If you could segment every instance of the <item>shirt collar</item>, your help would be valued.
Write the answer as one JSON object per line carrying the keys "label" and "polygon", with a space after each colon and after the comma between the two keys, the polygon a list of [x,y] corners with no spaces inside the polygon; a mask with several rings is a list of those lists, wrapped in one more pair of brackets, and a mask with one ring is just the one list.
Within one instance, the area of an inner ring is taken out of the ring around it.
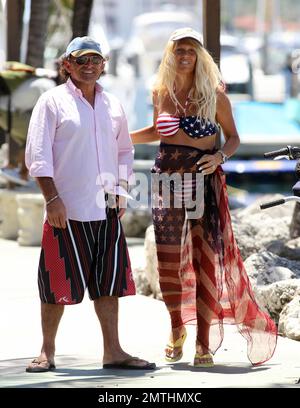
{"label": "shirt collar", "polygon": [[[77,88],[73,82],[70,77],[69,77],[66,83],[67,87],[74,93],[78,95],[82,96],[82,91],[78,88]],[[95,85],[96,92],[101,93],[103,90],[103,88],[97,81]]]}

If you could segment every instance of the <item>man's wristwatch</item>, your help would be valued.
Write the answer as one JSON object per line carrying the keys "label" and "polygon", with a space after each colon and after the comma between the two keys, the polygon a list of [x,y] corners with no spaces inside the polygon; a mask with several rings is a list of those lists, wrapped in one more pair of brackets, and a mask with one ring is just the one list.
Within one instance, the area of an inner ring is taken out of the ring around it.
{"label": "man's wristwatch", "polygon": [[221,150],[218,150],[217,153],[221,153],[219,154],[223,157],[222,158],[221,164],[223,164],[228,160],[228,156]]}

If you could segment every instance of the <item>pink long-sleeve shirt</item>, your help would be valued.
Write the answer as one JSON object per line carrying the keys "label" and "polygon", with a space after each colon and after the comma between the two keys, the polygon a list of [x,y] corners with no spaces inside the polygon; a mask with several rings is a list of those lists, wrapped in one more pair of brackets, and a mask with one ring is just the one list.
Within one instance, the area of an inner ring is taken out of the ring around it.
{"label": "pink long-sleeve shirt", "polygon": [[70,79],[66,83],[56,87],[44,93],[39,99],[33,111],[29,126],[25,156],[26,165],[32,177],[49,177],[53,179],[59,195],[63,201],[67,212],[67,218],[82,221],[102,220],[106,218],[104,194],[108,192],[121,194],[125,191],[118,187],[119,179],[128,180],[132,173],[133,157],[134,151],[128,131],[127,121],[121,105],[117,98],[103,90],[100,85],[96,84],[94,109],[83,96],[81,92]]}

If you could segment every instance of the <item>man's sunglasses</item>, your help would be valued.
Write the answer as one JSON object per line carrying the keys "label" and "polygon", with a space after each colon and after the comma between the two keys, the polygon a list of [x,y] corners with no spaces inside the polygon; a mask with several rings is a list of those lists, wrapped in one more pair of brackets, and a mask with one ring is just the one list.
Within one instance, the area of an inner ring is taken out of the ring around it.
{"label": "man's sunglasses", "polygon": [[90,62],[94,65],[98,65],[105,61],[103,57],[96,55],[92,55],[94,56],[81,56],[76,58],[72,57],[72,59],[76,64],[80,65],[84,65]]}

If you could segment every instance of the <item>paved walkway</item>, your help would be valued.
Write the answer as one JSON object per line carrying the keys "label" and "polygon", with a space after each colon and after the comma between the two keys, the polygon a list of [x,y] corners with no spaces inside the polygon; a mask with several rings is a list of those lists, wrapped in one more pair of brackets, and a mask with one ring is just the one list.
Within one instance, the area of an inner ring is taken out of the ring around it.
{"label": "paved walkway", "polygon": [[[154,299],[142,296],[127,297],[120,300],[120,334],[122,345],[128,352],[156,362],[158,368],[155,372],[104,370],[101,365],[102,345],[101,332],[91,303],[86,296],[82,304],[66,308],[57,339],[56,371],[40,374],[30,374],[25,372],[26,365],[39,351],[41,342],[39,304],[36,281],[36,267],[39,256],[39,247],[21,247],[14,241],[0,240],[0,334],[0,387],[27,388],[33,387],[38,388],[48,387],[53,388],[133,388],[198,388],[281,387],[300,388],[296,383],[300,376],[300,343],[279,336],[277,350],[270,361],[260,367],[252,367],[246,357],[246,341],[236,332],[234,327],[226,327],[224,342],[215,357],[216,367],[208,369],[195,369],[191,364],[194,352],[195,330],[194,326],[188,326],[188,336],[185,346],[183,359],[175,364],[164,363],[163,351],[169,332],[169,319],[163,303]],[[139,266],[143,261],[143,246],[135,244],[129,247],[133,266]]]}

